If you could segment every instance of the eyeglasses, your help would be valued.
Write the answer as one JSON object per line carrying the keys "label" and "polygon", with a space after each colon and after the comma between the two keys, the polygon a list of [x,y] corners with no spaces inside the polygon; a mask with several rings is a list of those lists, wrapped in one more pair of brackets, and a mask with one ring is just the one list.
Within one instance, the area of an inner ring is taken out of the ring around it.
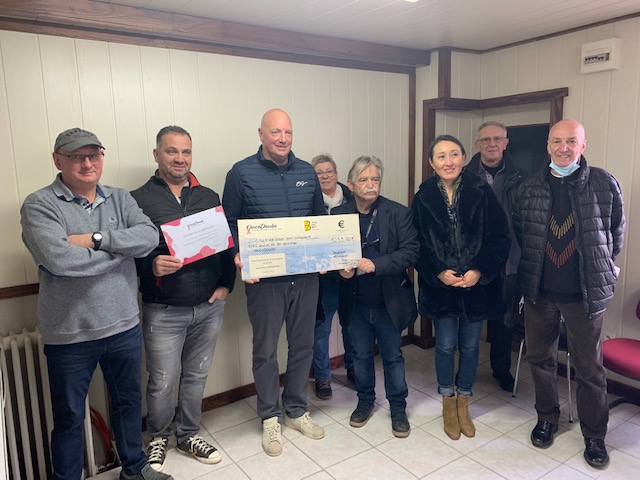
{"label": "eyeglasses", "polygon": [[492,141],[497,144],[507,139],[506,138],[506,137],[499,136],[496,136],[492,137],[484,137],[477,140],[480,144],[484,146],[488,146]]}
{"label": "eyeglasses", "polygon": [[85,159],[89,159],[90,163],[94,165],[98,164],[103,158],[104,152],[95,153],[91,154],[65,154],[57,152],[57,154],[67,158],[73,164],[80,164],[84,163]]}
{"label": "eyeglasses", "polygon": [[336,174],[336,170],[331,169],[333,170],[324,171],[320,171],[316,172],[317,176],[319,177],[326,176],[330,177]]}

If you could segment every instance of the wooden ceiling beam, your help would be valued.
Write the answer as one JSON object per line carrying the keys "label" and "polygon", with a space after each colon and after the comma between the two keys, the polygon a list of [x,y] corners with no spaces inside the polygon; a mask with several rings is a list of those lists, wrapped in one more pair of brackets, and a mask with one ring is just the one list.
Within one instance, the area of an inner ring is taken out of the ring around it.
{"label": "wooden ceiling beam", "polygon": [[430,53],[426,51],[330,37],[248,25],[244,24],[103,3],[89,0],[67,0],[63,2],[52,0],[0,0],[0,20],[53,26],[57,25],[66,28],[128,36],[137,36],[158,41],[194,42],[215,47],[238,49],[253,52],[248,56],[256,57],[259,52],[301,56],[317,60],[304,63],[319,63],[322,58],[373,64],[413,68],[430,64]]}

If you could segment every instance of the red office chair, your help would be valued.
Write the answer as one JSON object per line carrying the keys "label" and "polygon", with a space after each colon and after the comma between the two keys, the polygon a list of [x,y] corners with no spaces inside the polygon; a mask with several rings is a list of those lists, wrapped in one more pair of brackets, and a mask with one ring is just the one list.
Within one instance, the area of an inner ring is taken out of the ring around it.
{"label": "red office chair", "polygon": [[[603,365],[609,370],[615,373],[634,380],[640,380],[640,340],[628,338],[616,338],[603,341]],[[623,397],[610,403],[609,408],[612,408],[622,403],[629,403],[640,406],[640,399]],[[640,320],[640,301],[636,308],[636,316]]]}

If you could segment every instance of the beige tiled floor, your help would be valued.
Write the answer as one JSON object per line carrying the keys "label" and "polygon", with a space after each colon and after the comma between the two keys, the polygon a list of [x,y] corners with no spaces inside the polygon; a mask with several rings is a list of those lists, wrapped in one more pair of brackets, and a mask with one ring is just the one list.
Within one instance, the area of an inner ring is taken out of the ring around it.
{"label": "beige tiled floor", "polygon": [[[424,350],[412,345],[404,348],[409,395],[407,411],[412,428],[411,435],[405,439],[394,438],[391,432],[388,404],[385,400],[381,362],[376,358],[378,405],[366,427],[355,429],[349,426],[349,417],[356,404],[356,392],[340,383],[346,379],[344,370],[335,370],[333,381],[334,396],[331,400],[323,401],[314,397],[313,380],[309,381],[309,408],[314,419],[325,428],[326,435],[323,440],[311,440],[283,426],[284,453],[279,457],[267,457],[261,449],[261,424],[255,413],[255,396],[203,414],[201,434],[221,450],[224,459],[217,465],[205,465],[178,453],[173,448],[169,449],[165,471],[178,480],[229,480],[308,479],[312,480],[429,479],[559,479],[633,479],[640,473],[640,407],[622,404],[611,411],[607,444],[612,462],[606,470],[596,470],[588,466],[582,457],[583,443],[578,422],[568,423],[566,379],[559,378],[562,413],[559,432],[553,446],[545,451],[530,445],[529,434],[536,421],[533,398],[534,394],[527,364],[522,367],[517,398],[501,390],[492,378],[488,360],[489,346],[483,342],[481,346],[480,364],[470,410],[477,428],[476,438],[452,441],[443,433],[440,397],[437,392],[434,364],[434,349]],[[101,480],[117,480],[119,470],[113,470],[95,477]]]}

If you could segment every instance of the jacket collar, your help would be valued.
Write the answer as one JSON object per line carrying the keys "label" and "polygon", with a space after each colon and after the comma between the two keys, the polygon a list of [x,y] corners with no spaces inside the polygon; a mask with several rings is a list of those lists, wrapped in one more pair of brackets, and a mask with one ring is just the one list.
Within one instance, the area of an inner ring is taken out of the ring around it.
{"label": "jacket collar", "polygon": [[[62,198],[66,201],[73,201],[74,199],[79,197],[66,186],[62,180],[61,173],[58,173],[54,181],[51,186],[54,193],[58,198]],[[113,189],[110,187],[98,183],[96,186],[97,193],[101,195],[105,199],[112,195]]]}
{"label": "jacket collar", "polygon": [[[505,176],[505,177],[509,178],[513,175],[517,174],[521,174],[520,169],[514,166],[511,157],[506,150],[503,154],[503,163],[504,167],[501,171]],[[481,158],[480,152],[477,152],[471,159],[465,168],[477,174],[484,174],[485,170],[482,166],[480,156]]]}
{"label": "jacket collar", "polygon": [[[193,173],[189,172],[188,177],[189,188],[194,188],[201,185]],[[159,175],[159,171],[157,170],[156,170],[154,175],[152,178],[154,181],[162,185],[166,185],[168,186],[165,180]]]}
{"label": "jacket collar", "polygon": [[[262,145],[258,148],[257,156],[258,160],[267,167],[275,170],[279,168],[277,164],[270,160],[265,158],[263,154],[263,149]],[[295,155],[291,150],[288,155],[288,159],[287,164],[282,166],[286,170],[288,170],[292,164],[296,159]]]}

